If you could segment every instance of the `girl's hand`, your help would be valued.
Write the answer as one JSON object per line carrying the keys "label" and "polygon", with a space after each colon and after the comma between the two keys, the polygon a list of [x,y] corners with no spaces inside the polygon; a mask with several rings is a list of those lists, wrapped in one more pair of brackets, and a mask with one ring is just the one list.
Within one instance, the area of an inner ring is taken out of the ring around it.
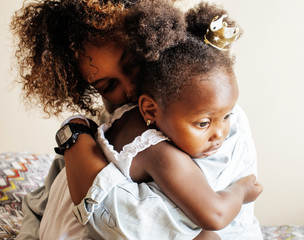
{"label": "girl's hand", "polygon": [[262,193],[263,189],[262,185],[256,181],[256,176],[252,174],[251,175],[244,177],[238,180],[235,184],[237,184],[243,187],[244,191],[244,197],[243,204],[248,203],[256,200],[258,196]]}

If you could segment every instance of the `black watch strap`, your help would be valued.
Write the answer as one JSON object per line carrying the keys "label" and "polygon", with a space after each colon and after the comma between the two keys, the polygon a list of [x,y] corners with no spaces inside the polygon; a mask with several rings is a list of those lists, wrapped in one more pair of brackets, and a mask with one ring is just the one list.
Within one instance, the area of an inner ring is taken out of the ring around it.
{"label": "black watch strap", "polygon": [[59,146],[54,148],[54,149],[57,154],[59,154],[63,155],[65,150],[69,148],[77,141],[79,134],[90,134],[94,139],[94,135],[91,129],[87,125],[76,123],[67,123],[57,131],[56,136],[56,141],[58,145]]}

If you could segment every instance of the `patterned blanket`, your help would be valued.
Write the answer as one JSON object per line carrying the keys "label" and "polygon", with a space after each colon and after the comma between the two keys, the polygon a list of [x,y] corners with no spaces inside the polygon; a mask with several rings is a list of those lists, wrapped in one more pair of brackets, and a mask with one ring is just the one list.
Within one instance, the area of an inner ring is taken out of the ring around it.
{"label": "patterned blanket", "polygon": [[46,176],[54,156],[48,155],[40,155],[28,153],[5,153],[0,155],[0,240],[14,239],[19,232],[22,221],[22,216],[21,205],[23,196],[27,193],[36,189],[43,184],[43,180]]}
{"label": "patterned blanket", "polygon": [[264,237],[264,240],[304,240],[304,226],[284,225],[280,226],[261,226]]}
{"label": "patterned blanket", "polygon": [[[21,205],[23,196],[27,193],[36,189],[43,184],[43,180],[47,174],[50,166],[55,155],[41,155],[29,153],[4,153],[0,155],[0,240],[10,240],[15,238],[19,232],[21,226],[23,215],[22,216]],[[304,240],[304,226],[294,226],[288,225],[286,226],[263,226],[262,229],[265,240]]]}

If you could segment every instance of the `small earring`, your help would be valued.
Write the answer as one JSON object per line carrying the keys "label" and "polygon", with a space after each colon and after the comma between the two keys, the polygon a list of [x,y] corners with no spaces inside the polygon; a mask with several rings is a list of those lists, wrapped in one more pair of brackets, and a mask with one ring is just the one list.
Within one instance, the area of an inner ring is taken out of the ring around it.
{"label": "small earring", "polygon": [[146,126],[150,126],[151,122],[151,120],[147,120],[146,124],[148,125]]}

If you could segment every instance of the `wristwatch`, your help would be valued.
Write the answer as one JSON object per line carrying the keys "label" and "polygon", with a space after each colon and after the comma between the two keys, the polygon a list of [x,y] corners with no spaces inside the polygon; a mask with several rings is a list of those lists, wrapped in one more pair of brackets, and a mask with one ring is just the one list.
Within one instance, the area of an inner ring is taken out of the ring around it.
{"label": "wristwatch", "polygon": [[77,141],[79,134],[90,134],[93,138],[94,136],[92,130],[87,125],[75,123],[67,123],[57,131],[56,136],[56,141],[58,145],[59,146],[54,148],[54,149],[57,154],[59,154],[63,155],[65,150],[68,149]]}

